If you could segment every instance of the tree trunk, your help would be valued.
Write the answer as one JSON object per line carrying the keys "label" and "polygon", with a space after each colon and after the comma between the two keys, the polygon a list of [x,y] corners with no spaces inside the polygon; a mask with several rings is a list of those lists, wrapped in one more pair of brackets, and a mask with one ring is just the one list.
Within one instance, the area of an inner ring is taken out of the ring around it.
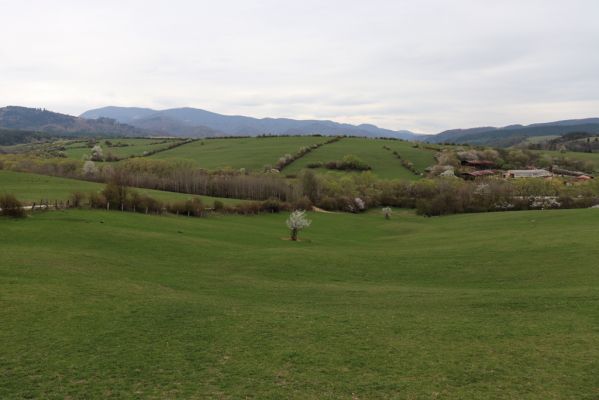
{"label": "tree trunk", "polygon": [[293,241],[297,241],[298,231],[297,229],[292,229],[291,232],[291,240]]}

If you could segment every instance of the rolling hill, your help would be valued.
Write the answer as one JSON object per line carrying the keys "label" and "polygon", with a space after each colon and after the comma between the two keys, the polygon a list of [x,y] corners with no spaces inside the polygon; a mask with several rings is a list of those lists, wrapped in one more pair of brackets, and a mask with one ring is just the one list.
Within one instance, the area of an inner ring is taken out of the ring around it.
{"label": "rolling hill", "polygon": [[546,136],[558,136],[573,132],[586,132],[594,134],[599,133],[599,118],[581,119],[567,120],[543,123],[537,123],[525,126],[521,125],[512,125],[500,128],[494,127],[481,127],[465,129],[458,129],[448,130],[426,138],[427,141],[435,143],[451,142],[452,143],[463,143],[504,147],[515,145],[531,137]]}
{"label": "rolling hill", "polygon": [[120,123],[113,119],[106,118],[90,119],[86,119],[65,114],[53,112],[43,109],[31,108],[15,106],[0,107],[0,128],[7,130],[11,130],[34,131],[63,136],[90,136],[94,135],[99,136],[147,136],[150,132],[133,126]]}
{"label": "rolling hill", "polygon": [[284,118],[265,118],[261,119],[244,116],[233,116],[219,114],[200,109],[190,108],[178,108],[163,110],[155,110],[144,108],[137,108],[115,107],[110,106],[85,112],[79,117],[87,119],[93,119],[110,118],[122,123],[165,134],[175,134],[179,136],[255,136],[263,134],[282,135],[304,135],[308,134],[341,135],[376,137],[391,137],[412,140],[419,136],[411,132],[403,130],[399,131],[384,129],[368,124],[357,125],[343,124],[326,120],[299,120]]}

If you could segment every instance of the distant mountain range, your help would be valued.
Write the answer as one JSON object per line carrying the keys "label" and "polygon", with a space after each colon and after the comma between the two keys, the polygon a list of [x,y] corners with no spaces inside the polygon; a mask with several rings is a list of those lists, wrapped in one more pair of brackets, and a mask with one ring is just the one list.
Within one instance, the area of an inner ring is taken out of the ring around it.
{"label": "distant mountain range", "polygon": [[53,112],[42,109],[9,106],[0,109],[0,129],[11,130],[11,142],[16,141],[14,130],[45,133],[56,136],[169,136],[196,137],[278,135],[306,135],[311,134],[398,138],[408,140],[417,140],[435,143],[453,143],[507,147],[518,144],[531,137],[546,136],[558,136],[575,132],[599,134],[599,118],[576,119],[526,125],[512,125],[504,127],[483,127],[448,130],[435,135],[421,135],[405,130],[396,131],[381,128],[367,124],[358,125],[344,124],[326,120],[298,120],[282,118],[266,118],[260,119],[243,116],[229,116],[192,108],[178,108],[159,111],[146,108],[120,107],[106,107],[84,112],[78,117]]}
{"label": "distant mountain range", "polygon": [[546,136],[559,136],[574,132],[584,132],[594,134],[599,134],[599,118],[588,118],[586,119],[580,119],[566,120],[544,123],[537,123],[529,125],[512,125],[500,128],[494,127],[480,127],[476,128],[447,130],[438,134],[425,137],[424,140],[435,143],[442,143],[446,142],[455,143],[466,143],[476,145],[484,145],[500,147],[508,147],[519,143],[531,137]]}
{"label": "distant mountain range", "polygon": [[234,116],[218,114],[200,109],[190,108],[179,108],[163,110],[155,110],[144,108],[105,107],[85,112],[79,117],[87,119],[110,118],[119,122],[154,132],[179,136],[253,136],[266,134],[281,135],[305,135],[309,134],[340,135],[375,137],[391,137],[409,140],[413,140],[419,136],[411,131],[396,131],[379,128],[373,125],[366,124],[358,125],[344,124],[326,120],[299,120],[283,118],[266,118],[260,119],[244,116]]}

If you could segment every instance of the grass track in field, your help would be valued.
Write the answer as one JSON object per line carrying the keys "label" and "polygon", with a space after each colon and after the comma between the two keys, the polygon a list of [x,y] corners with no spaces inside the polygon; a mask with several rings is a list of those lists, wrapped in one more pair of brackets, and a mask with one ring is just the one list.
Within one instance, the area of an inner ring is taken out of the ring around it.
{"label": "grass track in field", "polygon": [[532,399],[595,399],[599,393],[599,276],[597,272],[599,209],[475,214],[427,219],[400,212],[387,222],[380,215],[312,214],[313,225],[300,235],[300,243],[286,242],[285,215],[197,219],[89,211],[73,211],[38,214],[24,220],[0,219],[0,343],[0,398],[131,398],[392,399],[436,398],[453,399],[507,398]]}

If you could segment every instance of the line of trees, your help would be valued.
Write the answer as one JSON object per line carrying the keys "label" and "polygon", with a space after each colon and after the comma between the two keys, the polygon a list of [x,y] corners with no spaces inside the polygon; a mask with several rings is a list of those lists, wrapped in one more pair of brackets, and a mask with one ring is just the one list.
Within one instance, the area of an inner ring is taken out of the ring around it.
{"label": "line of trees", "polygon": [[[387,206],[417,209],[422,215],[442,215],[455,213],[550,208],[566,208],[587,207],[599,204],[599,181],[571,185],[559,179],[548,180],[536,179],[508,180],[492,178],[486,180],[468,181],[446,178],[425,179],[414,182],[395,180],[380,180],[370,172],[343,175],[331,174],[316,175],[312,170],[306,170],[295,180],[286,179],[276,174],[247,174],[231,170],[209,172],[182,161],[153,160],[138,158],[125,161],[114,166],[105,164],[85,176],[81,164],[62,159],[36,160],[29,158],[8,160],[3,158],[1,165],[10,169],[87,179],[106,183],[116,179],[121,185],[209,196],[237,198],[271,203],[268,209],[293,208],[300,201],[328,210],[359,212],[370,208]],[[239,213],[251,213],[260,212],[262,206],[252,205]],[[112,207],[123,204],[123,208],[130,207],[122,200],[110,201]],[[135,205],[136,211],[147,208],[152,206]],[[102,202],[97,199],[93,201],[103,206]],[[136,199],[143,204],[144,198]]]}
{"label": "line of trees", "polygon": [[286,154],[279,159],[275,165],[275,167],[278,171],[282,171],[285,167],[289,165],[298,159],[317,149],[322,146],[336,142],[342,139],[340,137],[334,137],[321,143],[317,143],[307,146],[303,146],[294,154]]}

